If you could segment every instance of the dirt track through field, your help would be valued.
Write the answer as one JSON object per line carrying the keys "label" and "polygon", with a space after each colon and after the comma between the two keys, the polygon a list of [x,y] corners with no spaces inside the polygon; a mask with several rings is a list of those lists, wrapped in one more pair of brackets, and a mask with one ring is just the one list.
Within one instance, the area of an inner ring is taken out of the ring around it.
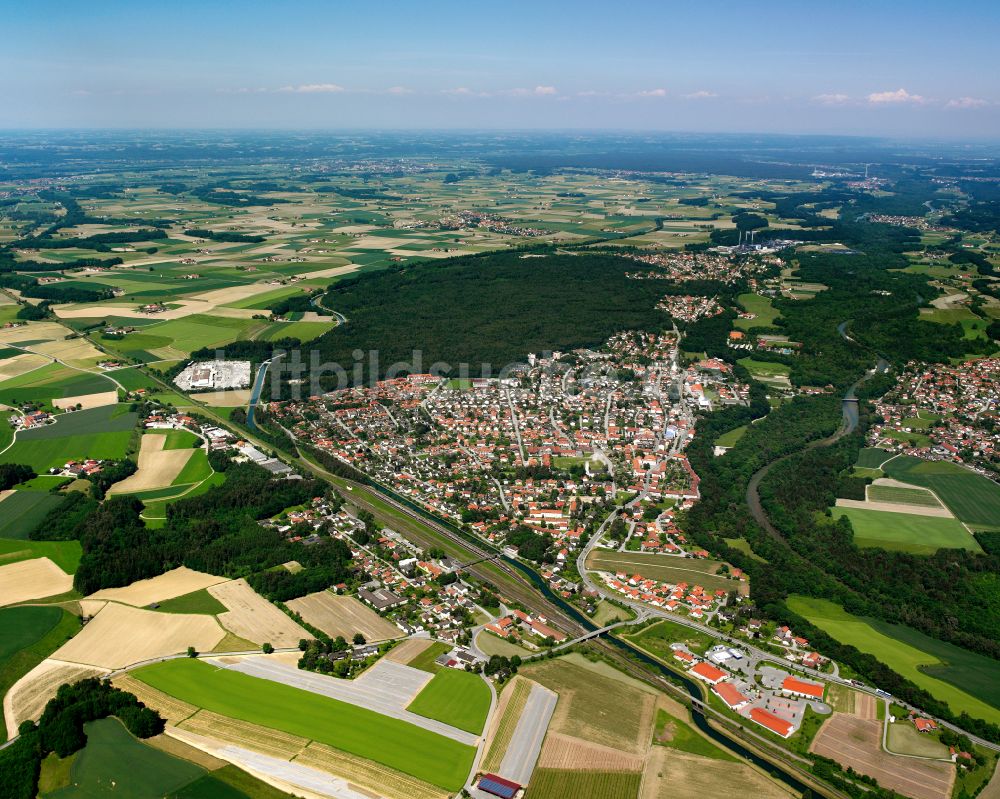
{"label": "dirt track through field", "polygon": [[876,720],[862,719],[850,715],[836,713],[820,728],[809,750],[837,761],[877,780],[880,785],[916,799],[946,799],[950,797],[956,769],[952,764],[891,755],[881,750],[882,723]]}
{"label": "dirt track through field", "polygon": [[100,600],[111,600],[138,607],[143,607],[190,593],[226,581],[224,578],[197,571],[182,566],[150,579],[137,581],[126,587],[100,590],[89,596],[83,601]]}

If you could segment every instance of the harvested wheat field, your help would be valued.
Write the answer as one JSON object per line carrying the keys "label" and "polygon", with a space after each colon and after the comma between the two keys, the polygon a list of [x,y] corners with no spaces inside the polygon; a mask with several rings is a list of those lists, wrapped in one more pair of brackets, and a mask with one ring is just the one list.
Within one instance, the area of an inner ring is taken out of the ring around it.
{"label": "harvested wheat field", "polygon": [[835,760],[845,766],[876,779],[881,786],[916,799],[946,799],[950,797],[955,776],[955,768],[953,764],[891,755],[882,750],[882,723],[876,720],[868,720],[835,712],[822,726],[813,741],[809,751]]}
{"label": "harvested wheat field", "polygon": [[108,493],[129,493],[167,487],[172,484],[189,460],[194,452],[193,448],[173,449],[164,449],[167,438],[166,434],[156,434],[146,433],[142,437],[136,472],[125,479],[111,486]]}
{"label": "harvested wheat field", "polygon": [[3,706],[8,738],[16,735],[18,726],[25,720],[37,720],[50,699],[54,697],[59,686],[106,673],[104,669],[65,663],[47,658],[18,680],[10,689],[4,698]]}
{"label": "harvested wheat field", "polygon": [[294,759],[295,763],[325,771],[343,779],[367,792],[373,791],[386,799],[446,799],[450,794],[435,786],[372,761],[347,754],[321,743],[312,742]]}
{"label": "harvested wheat field", "polygon": [[25,353],[0,360],[0,381],[16,377],[41,367],[50,362],[50,360],[39,355]]}
{"label": "harvested wheat field", "polygon": [[182,566],[158,576],[135,582],[126,587],[120,588],[102,589],[87,597],[85,601],[94,600],[109,600],[139,607],[143,607],[197,591],[224,582],[228,579],[204,573]]}
{"label": "harvested wheat field", "polygon": [[59,361],[71,367],[83,368],[92,367],[104,357],[103,353],[99,350],[86,338],[65,339],[67,332],[64,328],[58,340],[51,341],[31,346],[31,350]]}
{"label": "harvested wheat field", "polygon": [[29,322],[25,325],[12,328],[0,328],[0,342],[5,343],[24,341],[60,341],[68,335],[68,329],[55,322]]}
{"label": "harvested wheat field", "polygon": [[622,771],[637,772],[643,769],[644,760],[643,756],[631,754],[609,747],[593,744],[571,736],[557,733],[550,733],[546,737],[537,765],[541,768],[567,769],[577,771],[593,770],[606,771]]}
{"label": "harvested wheat field", "polygon": [[117,390],[109,391],[63,398],[56,398],[51,401],[54,407],[62,409],[75,408],[78,404],[82,410],[116,404],[118,401],[118,394]]}
{"label": "harvested wheat field", "polygon": [[126,673],[116,677],[111,681],[115,687],[131,693],[147,706],[155,710],[162,716],[169,726],[175,725],[195,714],[200,708],[177,699],[148,685]]}
{"label": "harvested wheat field", "polygon": [[396,646],[387,653],[382,660],[406,665],[421,653],[431,646],[433,642],[428,639],[421,639],[413,638],[405,641]]}
{"label": "harvested wheat field", "polygon": [[225,628],[236,635],[259,644],[270,643],[277,648],[297,647],[300,640],[313,637],[275,606],[259,595],[242,578],[209,587],[208,592],[230,609],[217,617]]}
{"label": "harvested wheat field", "polygon": [[191,733],[289,761],[303,750],[308,743],[307,739],[277,730],[224,716],[201,709],[191,717],[181,722],[171,730],[171,734],[176,734],[181,740],[185,740],[185,735],[176,733]]}
{"label": "harvested wheat field", "polygon": [[332,637],[342,636],[349,641],[357,631],[362,633],[369,642],[373,642],[402,637],[403,633],[393,624],[385,620],[372,610],[353,597],[336,595],[328,591],[320,591],[297,599],[291,600],[286,603],[290,609],[300,614],[307,623],[318,628]]}
{"label": "harvested wheat field", "polygon": [[252,391],[248,389],[246,390],[227,390],[201,393],[194,395],[194,399],[211,407],[241,407],[247,405]]}
{"label": "harvested wheat field", "polygon": [[736,785],[740,794],[758,799],[789,799],[796,795],[787,790],[779,783],[770,779],[746,764],[729,762],[703,757],[663,747],[654,747],[647,760],[639,799],[703,799],[707,796],[731,793]]}
{"label": "harvested wheat field", "polygon": [[108,602],[77,635],[53,654],[52,658],[111,669],[121,668],[141,661],[184,652],[190,645],[200,651],[210,651],[224,636],[224,631],[215,619],[206,615],[160,613],[136,608],[114,602]]}
{"label": "harvested wheat field", "polygon": [[0,607],[33,599],[39,599],[65,593],[72,589],[73,577],[63,572],[48,556],[18,562],[0,567]]}
{"label": "harvested wheat field", "polygon": [[209,303],[214,306],[239,302],[257,295],[270,292],[285,287],[264,282],[247,284],[212,290],[198,294],[192,295],[191,299]]}

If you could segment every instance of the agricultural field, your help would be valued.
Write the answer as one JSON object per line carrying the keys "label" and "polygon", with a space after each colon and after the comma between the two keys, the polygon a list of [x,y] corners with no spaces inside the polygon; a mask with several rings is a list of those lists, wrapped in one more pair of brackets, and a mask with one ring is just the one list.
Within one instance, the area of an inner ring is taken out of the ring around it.
{"label": "agricultural field", "polygon": [[961,521],[977,529],[1000,529],[1000,485],[959,465],[944,461],[926,461],[910,456],[903,455],[892,459],[885,464],[883,469],[888,476],[899,481],[927,488],[933,491]]}
{"label": "agricultural field", "polygon": [[170,795],[205,775],[205,770],[189,762],[173,757],[134,738],[117,719],[108,718],[86,724],[87,746],[75,755],[67,777],[67,784],[44,795],[43,799],[90,799],[103,796],[114,796],[126,799],[143,799]]}
{"label": "agricultural field", "polygon": [[559,694],[559,701],[549,727],[549,735],[561,734],[579,739],[583,742],[613,749],[623,753],[639,756],[644,754],[652,737],[656,693],[642,683],[631,679],[605,664],[591,662],[579,655],[570,655],[552,660],[524,665],[519,673]]}
{"label": "agricultural field", "polygon": [[329,591],[321,591],[299,598],[290,600],[286,603],[291,610],[300,614],[307,623],[321,630],[331,637],[343,636],[347,640],[353,639],[354,634],[360,632],[370,642],[402,637],[402,632],[393,624],[385,620],[374,611],[353,597],[337,595]]}
{"label": "agricultural field", "polygon": [[476,734],[482,732],[490,707],[491,698],[489,687],[479,675],[453,669],[441,669],[425,686],[407,708],[410,712],[446,723],[459,729]]}
{"label": "agricultural field", "polygon": [[723,590],[737,590],[746,594],[747,584],[716,574],[722,562],[705,559],[691,559],[651,553],[621,552],[595,549],[589,557],[586,565],[588,569],[611,572],[626,571],[629,575],[639,574],[647,578],[669,583],[687,582],[692,585],[700,585],[708,591]]}
{"label": "agricultural field", "polygon": [[199,661],[181,659],[148,666],[135,672],[134,676],[169,695],[219,714],[310,739],[383,764],[448,790],[458,790],[464,783],[474,758],[474,750],[453,740],[357,706],[271,681],[257,678],[226,669],[220,670]]}
{"label": "agricultural field", "polygon": [[66,405],[72,397],[74,403],[86,395],[105,394],[116,390],[115,384],[103,375],[79,371],[56,363],[49,363],[34,370],[0,382],[0,403],[13,406],[18,406],[27,403],[35,403],[49,411],[54,410],[56,401]]}
{"label": "agricultural field", "polygon": [[655,747],[648,760],[642,778],[642,789],[638,799],[703,799],[708,796],[727,795],[737,786],[741,795],[764,799],[790,799],[795,795],[779,782],[771,779],[749,765],[704,757],[663,747]]}
{"label": "agricultural field", "polygon": [[594,771],[580,771],[563,769],[537,768],[534,773],[532,781],[526,794],[526,799],[579,799],[579,797],[593,797],[593,799],[636,799],[642,778],[640,773]]}
{"label": "agricultural field", "polygon": [[413,656],[405,665],[435,674],[443,668],[435,663],[436,659],[451,650],[449,645],[439,642],[433,642],[432,644]]}
{"label": "agricultural field", "polygon": [[72,589],[73,578],[47,557],[37,557],[0,566],[0,607],[36,599],[41,599],[67,593]]}
{"label": "agricultural field", "polygon": [[904,626],[853,616],[832,602],[793,594],[786,602],[791,610],[807,619],[841,643],[851,645],[875,657],[940,700],[947,702],[955,713],[967,711],[970,715],[1000,724],[1000,667],[994,660],[936,640]]}
{"label": "agricultural field", "polygon": [[[76,616],[61,608],[53,606],[22,606],[0,609],[0,628],[5,632],[0,641],[0,697],[4,697],[15,683],[34,668],[80,629],[79,621]],[[4,725],[0,725],[0,739],[6,736]]]}
{"label": "agricultural field", "polygon": [[857,461],[857,466],[862,468],[875,469],[879,469],[884,462],[892,457],[892,453],[882,449],[874,448],[864,448],[860,450]]}
{"label": "agricultural field", "polygon": [[932,554],[941,548],[964,549],[974,552],[982,551],[972,534],[957,519],[858,508],[837,507],[832,510],[836,517],[847,517],[854,530],[854,543],[863,548],[875,547],[918,554]]}
{"label": "agricultural field", "polygon": [[110,405],[61,415],[56,423],[18,433],[15,443],[3,454],[4,462],[30,465],[36,472],[43,473],[54,467],[60,467],[69,461],[89,458],[104,459],[120,459],[125,456],[137,419],[137,414],[128,410],[126,405]]}
{"label": "agricultural field", "polygon": [[79,541],[37,541],[22,539],[0,539],[0,566],[37,558],[48,558],[62,570],[70,574],[76,573],[82,554],[82,548]]}
{"label": "agricultural field", "polygon": [[755,318],[751,319],[737,318],[734,322],[735,327],[747,331],[756,328],[765,328],[772,327],[776,319],[780,317],[780,312],[774,307],[771,298],[754,293],[738,295],[737,300],[746,312],[755,314]]}
{"label": "agricultural field", "polygon": [[182,653],[191,645],[198,651],[210,651],[223,639],[225,632],[216,619],[196,614],[189,615],[160,613],[113,602],[107,602],[96,613],[80,633],[53,654],[54,659],[108,669],[120,668],[153,658]]}
{"label": "agricultural field", "polygon": [[925,489],[909,488],[875,483],[866,487],[866,494],[868,501],[873,502],[895,503],[933,508],[940,508],[941,504],[931,492]]}
{"label": "agricultural field", "polygon": [[277,648],[296,648],[300,640],[311,637],[308,632],[278,608],[256,593],[243,578],[236,580],[219,583],[208,587],[209,594],[226,606],[228,612],[218,615],[218,620],[225,629],[240,637],[258,644],[270,643]]}
{"label": "agricultural field", "polygon": [[181,566],[152,578],[137,581],[126,587],[103,589],[92,594],[87,598],[91,600],[105,600],[117,602],[141,608],[171,600],[209,587],[227,581],[223,578],[197,571]]}
{"label": "agricultural field", "polygon": [[951,763],[893,756],[883,751],[881,746],[882,723],[875,720],[867,720],[844,714],[834,714],[818,733],[812,743],[810,751],[832,759],[861,773],[875,778],[881,786],[904,794],[915,799],[946,799],[950,798],[955,766]]}
{"label": "agricultural field", "polygon": [[118,494],[133,493],[168,487],[175,483],[194,482],[193,480],[182,481],[178,479],[196,451],[189,444],[185,447],[173,446],[167,434],[157,433],[144,433],[141,438],[137,461],[137,472],[110,487],[108,494]]}
{"label": "agricultural field", "polygon": [[[8,539],[25,540],[52,509],[60,504],[61,499],[58,495],[34,491],[18,489],[4,495],[0,500],[0,539]],[[0,543],[0,552],[2,552],[2,543]],[[0,555],[0,562],[4,561]]]}

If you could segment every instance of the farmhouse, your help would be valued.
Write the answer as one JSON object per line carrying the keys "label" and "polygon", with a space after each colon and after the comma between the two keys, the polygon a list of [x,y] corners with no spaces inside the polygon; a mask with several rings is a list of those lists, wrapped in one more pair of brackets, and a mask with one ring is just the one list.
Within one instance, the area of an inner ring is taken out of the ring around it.
{"label": "farmhouse", "polygon": [[379,588],[373,591],[361,587],[358,591],[359,598],[378,611],[384,611],[399,606],[407,601],[385,588]]}

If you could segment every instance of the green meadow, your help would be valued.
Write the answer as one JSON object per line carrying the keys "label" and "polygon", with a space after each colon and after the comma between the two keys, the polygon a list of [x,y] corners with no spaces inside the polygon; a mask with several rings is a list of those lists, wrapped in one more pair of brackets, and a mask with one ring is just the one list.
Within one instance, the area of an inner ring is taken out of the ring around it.
{"label": "green meadow", "polygon": [[947,461],[925,461],[911,456],[901,455],[887,462],[883,468],[887,475],[899,481],[931,489],[960,520],[976,528],[1000,530],[1000,485],[966,468]]}
{"label": "green meadow", "polygon": [[975,552],[982,551],[974,537],[957,519],[856,508],[835,507],[833,511],[834,515],[848,518],[854,530],[854,543],[860,547],[875,547],[918,554],[932,554],[941,548],[954,549],[965,549]]}
{"label": "green meadow", "polygon": [[889,667],[939,699],[948,703],[954,713],[967,712],[971,715],[995,723],[1000,723],[1000,662],[937,640],[907,627],[852,615],[834,602],[793,594],[785,601],[790,610],[805,618],[840,642],[870,654]]}
{"label": "green meadow", "polygon": [[457,791],[464,783],[476,754],[473,748],[407,723],[366,709],[279,683],[208,665],[197,660],[181,659],[154,664],[135,671],[134,676],[167,694],[217,713],[321,742],[355,755],[373,760],[448,790]]}
{"label": "green meadow", "polygon": [[471,733],[478,734],[482,732],[490,708],[491,696],[489,688],[479,675],[449,668],[439,671],[420,692],[407,708],[410,712],[445,723]]}

